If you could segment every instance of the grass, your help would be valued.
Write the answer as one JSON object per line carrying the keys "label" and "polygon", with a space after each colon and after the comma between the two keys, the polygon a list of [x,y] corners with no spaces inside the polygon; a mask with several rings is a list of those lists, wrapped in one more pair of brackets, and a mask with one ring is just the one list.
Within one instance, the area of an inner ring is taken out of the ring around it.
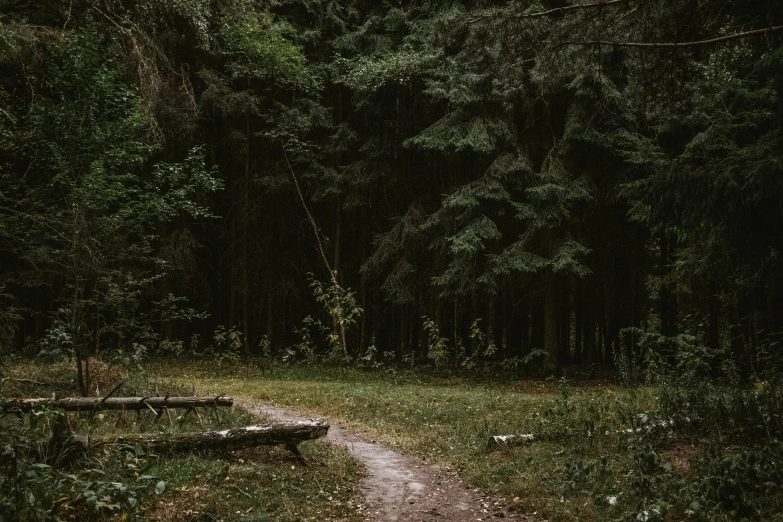
{"label": "grass", "polygon": [[[341,420],[368,437],[413,454],[457,468],[471,485],[536,519],[556,521],[644,520],[650,522],[678,520],[783,520],[783,444],[777,443],[780,392],[776,386],[742,388],[691,377],[659,387],[620,387],[606,381],[571,383],[554,379],[523,382],[441,377],[392,368],[369,371],[343,367],[273,365],[264,372],[252,365],[219,365],[214,361],[157,361],[125,383],[124,393],[228,394],[291,407],[305,414]],[[363,505],[356,483],[362,469],[344,450],[316,442],[302,447],[308,459],[325,465],[304,469],[281,449],[265,448],[225,455],[207,454],[166,457],[115,452],[92,454],[90,463],[78,470],[80,484],[109,493],[112,500],[128,494],[111,491],[113,480],[124,480],[137,491],[143,508],[133,512],[136,519],[199,522],[223,520],[360,520]],[[200,428],[198,418],[154,420],[108,414],[74,419],[79,430],[102,434],[135,431],[171,431]],[[229,427],[253,421],[243,409],[204,410],[204,427]],[[491,450],[486,443],[491,434],[537,433],[539,441],[524,446]],[[13,377],[50,379],[40,367],[21,364],[0,385],[0,394],[10,395],[7,387],[32,386]],[[671,416],[693,419],[675,431],[646,429]],[[70,491],[70,519],[87,520],[79,491]],[[159,497],[153,488],[162,480],[167,486]],[[0,473],[0,511],[3,496]],[[62,375],[61,367],[50,380]]]}
{"label": "grass", "polygon": [[[454,378],[440,378],[405,372],[384,373],[342,368],[280,366],[263,375],[255,368],[235,367],[216,372],[211,364],[190,363],[176,366],[161,364],[151,368],[153,375],[190,387],[199,394],[224,393],[292,407],[306,413],[340,419],[372,438],[402,450],[457,467],[471,484],[523,511],[538,514],[550,520],[605,520],[619,517],[624,506],[603,501],[606,491],[620,493],[626,488],[634,458],[624,447],[629,441],[617,432],[629,429],[636,413],[657,409],[656,389],[622,390],[605,382],[576,387],[554,381],[497,384]],[[546,441],[525,446],[491,451],[486,445],[491,434],[535,433],[545,435]],[[590,473],[603,458],[607,458],[600,488],[577,475]],[[568,466],[581,462],[584,466],[575,471]],[[610,435],[588,437],[587,431]]]}
{"label": "grass", "polygon": [[[0,430],[13,430],[34,449],[20,456],[17,473],[26,475],[27,489],[34,492],[34,504],[24,497],[14,502],[24,510],[8,516],[33,520],[50,520],[53,514],[64,520],[103,520],[122,518],[165,522],[270,521],[340,520],[348,522],[361,520],[364,507],[356,483],[362,468],[345,449],[317,441],[303,443],[299,448],[312,466],[306,467],[283,448],[263,447],[227,453],[208,452],[180,455],[149,455],[135,447],[124,450],[108,447],[92,449],[85,461],[60,469],[42,467],[48,456],[45,442],[51,431],[52,413],[22,417],[0,416]],[[201,408],[199,417],[192,414],[182,417],[182,411],[156,419],[152,412],[130,413],[68,414],[73,431],[93,437],[149,432],[167,434],[242,426],[266,422],[239,408]],[[72,373],[66,364],[43,365],[21,362],[14,365],[0,383],[0,396],[50,396],[53,392],[63,396],[75,393]],[[144,373],[130,372],[108,365],[96,372],[96,384],[108,392],[118,380],[126,379],[117,395],[189,395],[190,389],[173,381],[150,381]],[[90,509],[90,495],[107,506]],[[2,501],[0,497],[0,520],[4,519]]]}

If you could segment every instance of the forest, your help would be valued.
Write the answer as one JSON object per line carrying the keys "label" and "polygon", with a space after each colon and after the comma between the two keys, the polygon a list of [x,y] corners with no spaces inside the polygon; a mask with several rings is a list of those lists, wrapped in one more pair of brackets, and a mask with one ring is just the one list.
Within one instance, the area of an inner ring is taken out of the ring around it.
{"label": "forest", "polygon": [[[430,339],[443,339],[441,359],[490,358],[547,367],[613,361],[619,353],[640,364],[651,351],[673,363],[681,344],[700,344],[714,358],[731,358],[744,374],[757,372],[783,326],[781,204],[781,13],[775,2],[659,2],[627,0],[588,3],[295,1],[28,2],[4,1],[1,10],[2,176],[0,180],[4,348],[30,354],[63,349],[86,353],[204,349],[216,328],[233,334],[245,356],[302,345],[349,360],[390,352],[397,361],[428,362]],[[480,351],[473,330],[487,340]]]}
{"label": "forest", "polygon": [[434,378],[476,378],[504,384],[508,379],[610,376],[630,386],[678,381],[682,389],[730,382],[735,400],[708,406],[740,425],[752,416],[770,441],[779,435],[783,321],[783,8],[773,0],[49,0],[0,0],[0,373],[11,383],[7,368],[29,362],[66,365],[81,397],[108,393],[97,370],[109,364],[128,368],[154,361],[204,362],[265,369],[320,365],[328,372],[419,370]]}

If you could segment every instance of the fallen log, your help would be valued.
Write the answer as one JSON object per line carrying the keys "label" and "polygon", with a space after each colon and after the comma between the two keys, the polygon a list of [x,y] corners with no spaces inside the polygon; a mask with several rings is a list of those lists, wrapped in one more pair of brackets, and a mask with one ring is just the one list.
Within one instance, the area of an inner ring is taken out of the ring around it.
{"label": "fallen log", "polygon": [[266,426],[257,425],[218,431],[174,434],[170,436],[163,436],[156,434],[133,435],[106,439],[102,441],[117,444],[138,445],[155,452],[170,453],[208,449],[233,450],[264,445],[283,445],[298,455],[297,445],[304,441],[313,440],[326,436],[330,425],[321,419],[314,420],[275,424]]}
{"label": "fallen log", "polygon": [[[490,449],[501,447],[509,447],[518,446],[540,441],[544,438],[541,434],[515,434],[513,435],[500,435],[490,436],[488,443]],[[671,429],[675,423],[674,419],[670,420],[657,420],[650,422],[647,415],[643,413],[637,415],[641,425],[635,428],[630,428],[613,432],[604,432],[608,437],[611,433],[620,434],[625,434],[652,433],[650,432],[666,429]],[[679,420],[680,423],[691,423],[691,418],[686,417]],[[587,432],[586,437],[593,437],[593,433]]]}
{"label": "fallen log", "polygon": [[61,447],[79,446],[75,449],[87,450],[90,446],[103,445],[120,445],[139,446],[149,451],[160,453],[176,453],[203,450],[221,450],[226,451],[266,445],[284,445],[296,455],[300,456],[297,445],[304,441],[317,439],[326,436],[330,425],[320,418],[315,420],[273,424],[266,426],[259,425],[216,431],[182,433],[169,435],[153,434],[125,435],[119,436],[87,439],[65,430],[55,434]]}
{"label": "fallen log", "polygon": [[57,399],[47,398],[18,398],[10,399],[0,403],[0,413],[28,413],[35,407],[44,405],[54,408],[70,411],[126,410],[144,410],[149,409],[159,415],[162,408],[173,408],[188,409],[212,406],[229,407],[233,405],[232,397],[218,396],[216,397],[109,397],[61,398]]}
{"label": "fallen log", "polygon": [[535,442],[541,438],[535,434],[520,434],[516,435],[496,435],[489,438],[488,444],[490,448],[494,448],[504,446],[518,446],[534,442]]}

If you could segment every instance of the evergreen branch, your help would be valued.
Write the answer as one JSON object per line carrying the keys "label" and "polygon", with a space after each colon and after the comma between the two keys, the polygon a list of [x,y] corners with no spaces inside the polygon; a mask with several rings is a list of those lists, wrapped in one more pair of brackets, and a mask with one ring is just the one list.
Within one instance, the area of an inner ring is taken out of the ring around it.
{"label": "evergreen branch", "polygon": [[603,45],[617,47],[652,48],[682,48],[706,46],[724,42],[783,30],[783,25],[736,33],[706,40],[683,42],[623,42],[601,41],[601,40],[581,42],[575,41],[568,41],[562,43],[565,45],[579,45],[583,46],[596,45]]}

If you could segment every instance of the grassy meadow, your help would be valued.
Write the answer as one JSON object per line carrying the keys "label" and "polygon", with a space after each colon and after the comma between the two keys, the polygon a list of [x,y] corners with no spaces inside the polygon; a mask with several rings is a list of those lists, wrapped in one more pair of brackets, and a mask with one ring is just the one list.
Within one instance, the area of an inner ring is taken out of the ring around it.
{"label": "grassy meadow", "polygon": [[[304,413],[340,420],[372,439],[438,463],[456,467],[472,485],[518,510],[550,520],[605,520],[618,517],[629,507],[620,500],[612,506],[607,499],[613,496],[621,499],[628,482],[634,456],[626,447],[634,442],[618,432],[629,429],[639,413],[657,410],[656,388],[622,389],[608,382],[570,383],[558,380],[486,382],[465,378],[445,378],[398,370],[386,372],[340,368],[277,366],[264,373],[253,367],[227,367],[217,371],[213,365],[194,363],[181,366],[161,364],[149,369],[156,377],[185,387],[198,394],[223,393],[291,407]],[[541,434],[543,441],[519,447],[488,449],[489,436],[521,433]],[[600,483],[592,483],[586,472],[581,484],[572,469],[594,466],[606,458]],[[589,431],[605,435],[587,437]]]}

